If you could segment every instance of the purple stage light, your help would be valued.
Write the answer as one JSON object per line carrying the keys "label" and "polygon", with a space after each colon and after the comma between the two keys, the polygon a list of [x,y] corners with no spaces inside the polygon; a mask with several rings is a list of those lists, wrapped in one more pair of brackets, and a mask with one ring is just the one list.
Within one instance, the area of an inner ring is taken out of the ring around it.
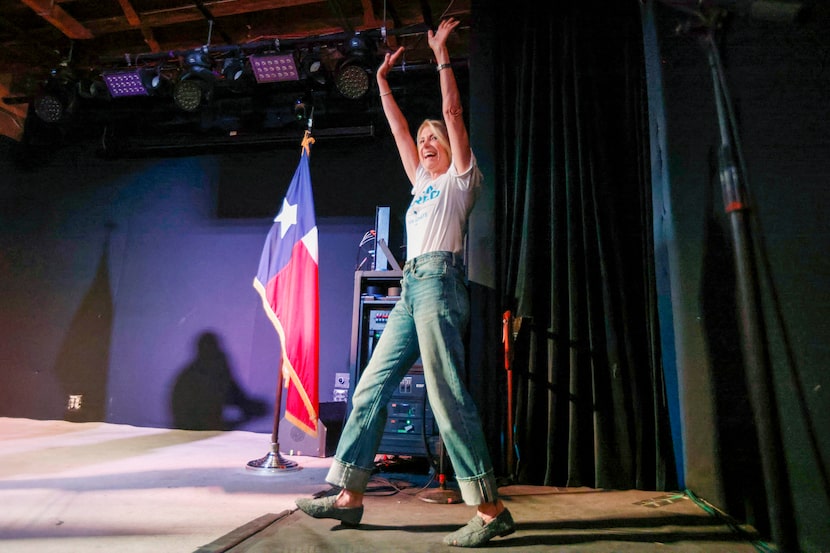
{"label": "purple stage light", "polygon": [[115,97],[134,96],[147,95],[147,92],[142,82],[138,69],[132,70],[104,73],[103,77],[111,96]]}
{"label": "purple stage light", "polygon": [[249,59],[257,82],[264,83],[299,80],[299,75],[296,66],[293,53],[287,53],[285,54],[278,54],[251,56]]}

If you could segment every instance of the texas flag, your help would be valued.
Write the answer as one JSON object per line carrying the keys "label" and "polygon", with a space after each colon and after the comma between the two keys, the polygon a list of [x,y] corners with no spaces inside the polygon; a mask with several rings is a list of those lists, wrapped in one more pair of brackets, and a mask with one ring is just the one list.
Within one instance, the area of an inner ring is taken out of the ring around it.
{"label": "texas flag", "polygon": [[258,272],[253,284],[261,297],[265,311],[278,333],[281,346],[281,364],[286,393],[285,418],[310,435],[316,436],[318,419],[319,327],[318,237],[309,168],[308,136],[305,138],[300,161],[279,211],[268,234],[261,256]]}

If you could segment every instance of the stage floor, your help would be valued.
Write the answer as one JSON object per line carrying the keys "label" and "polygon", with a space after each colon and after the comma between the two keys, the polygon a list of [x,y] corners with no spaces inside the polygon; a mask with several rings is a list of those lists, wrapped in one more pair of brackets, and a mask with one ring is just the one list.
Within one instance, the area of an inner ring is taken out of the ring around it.
{"label": "stage floor", "polygon": [[[426,473],[380,472],[371,483],[362,524],[356,529],[342,527],[334,521],[313,519],[296,510],[294,498],[316,494],[329,489],[323,480],[332,458],[284,456],[298,464],[298,470],[273,473],[250,470],[246,463],[270,452],[270,435],[240,431],[220,432],[171,430],[111,424],[0,418],[0,549],[5,553],[84,553],[100,551],[126,553],[261,552],[278,553],[363,553],[460,551],[442,544],[441,538],[473,517],[474,510],[466,505],[435,503],[435,485]],[[683,494],[636,490],[620,491],[507,485],[500,490],[519,527],[514,535],[494,539],[489,547],[518,551],[650,552],[659,551],[738,553],[757,551],[749,527],[732,528]]]}

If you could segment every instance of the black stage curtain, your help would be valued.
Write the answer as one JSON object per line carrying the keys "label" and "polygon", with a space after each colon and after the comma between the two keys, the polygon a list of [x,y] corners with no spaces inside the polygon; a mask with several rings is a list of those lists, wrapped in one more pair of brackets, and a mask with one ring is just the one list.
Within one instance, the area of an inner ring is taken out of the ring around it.
{"label": "black stage curtain", "polygon": [[577,486],[623,489],[673,489],[677,486],[660,358],[652,238],[647,110],[639,4],[635,1],[609,2],[592,1],[554,4],[552,18],[545,3],[512,9],[508,18],[485,3],[479,5],[482,36],[488,37],[494,77],[494,209],[499,289],[505,305],[516,316],[515,355],[512,363],[514,442],[499,450],[516,452],[504,471],[515,481],[536,485]]}

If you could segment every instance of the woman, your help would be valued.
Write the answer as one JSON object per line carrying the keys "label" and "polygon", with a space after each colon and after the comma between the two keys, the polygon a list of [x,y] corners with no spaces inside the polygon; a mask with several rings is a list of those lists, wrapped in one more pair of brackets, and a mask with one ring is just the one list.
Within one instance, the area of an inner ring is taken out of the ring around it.
{"label": "woman", "polygon": [[412,184],[413,199],[406,214],[407,258],[403,271],[401,299],[394,305],[376,348],[354,391],[352,411],[344,428],[326,481],[342,489],[337,496],[297,500],[298,507],[310,516],[340,520],[344,525],[357,525],[362,517],[364,492],[374,468],[374,461],[386,421],[386,406],[397,386],[420,355],[423,366],[428,397],[465,503],[477,506],[477,514],[467,525],[443,538],[448,545],[475,547],[515,531],[515,523],[497,494],[496,480],[476,407],[462,380],[465,358],[464,338],[469,320],[469,298],[461,255],[469,217],[480,188],[482,176],[472,152],[463,118],[459,91],[450,63],[446,39],[459,22],[452,18],[441,22],[435,32],[428,31],[428,41],[436,60],[442,96],[443,121],[426,119],[417,131],[417,144],[410,133],[408,123],[393,97],[386,77],[405,49],[388,54],[376,74],[382,104],[408,178]]}

